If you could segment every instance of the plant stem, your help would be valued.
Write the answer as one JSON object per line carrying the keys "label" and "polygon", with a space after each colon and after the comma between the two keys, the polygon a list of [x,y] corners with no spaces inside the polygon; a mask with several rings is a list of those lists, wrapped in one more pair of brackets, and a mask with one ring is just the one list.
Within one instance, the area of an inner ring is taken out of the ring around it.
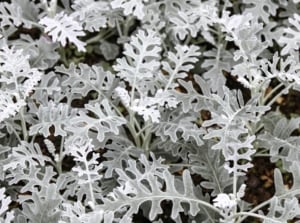
{"label": "plant stem", "polygon": [[133,16],[128,16],[126,19],[125,23],[124,24],[124,30],[123,28],[124,32],[124,35],[127,36],[128,36],[129,32],[130,24],[134,18]]}
{"label": "plant stem", "polygon": [[238,221],[236,222],[239,223],[243,220],[248,216],[250,216],[258,218],[265,220],[269,222],[270,221],[276,223],[283,223],[280,221],[276,220],[269,217],[254,213],[246,212],[240,212],[232,216],[232,218],[236,218],[238,216],[244,216]]}
{"label": "plant stem", "polygon": [[62,161],[64,157],[63,154],[64,141],[64,137],[62,137],[61,141],[59,155],[59,159],[57,163],[56,161],[56,165],[58,173],[59,174],[63,173],[62,172]]}
{"label": "plant stem", "polygon": [[19,135],[15,129],[9,122],[5,121],[5,125],[10,127],[11,129],[15,135],[19,142],[20,143],[22,141]]}
{"label": "plant stem", "polygon": [[[252,209],[249,211],[244,213],[248,213],[246,214],[240,214],[245,212],[242,212],[235,214],[237,215],[244,215],[244,216],[240,218],[239,222],[236,223],[238,223],[242,222],[247,216],[253,216],[258,214],[253,213],[259,210],[263,207],[267,205],[271,202],[272,198],[271,198],[268,200],[263,202]],[[284,197],[288,197],[288,196],[292,197],[296,195],[296,194],[300,194],[300,189],[297,189],[290,191],[284,194],[277,196],[278,199],[283,199]]]}
{"label": "plant stem", "polygon": [[22,126],[23,136],[23,140],[27,142],[28,140],[28,134],[27,130],[26,123],[24,116],[24,107],[25,109],[24,105],[20,110],[21,126]]}
{"label": "plant stem", "polygon": [[[146,129],[145,136],[145,138],[143,142],[142,148],[144,148],[145,152],[147,157],[149,157],[149,153],[150,153],[149,149],[149,145],[151,141],[152,135],[151,128],[147,128],[149,129]],[[149,126],[150,125],[148,120],[145,125],[145,126]]]}
{"label": "plant stem", "polygon": [[[95,205],[95,200],[93,191],[93,187],[91,181],[92,181],[91,178],[90,174],[87,174],[89,187],[91,198],[92,205]],[[89,170],[88,164],[86,163],[85,162],[86,168],[86,170]]]}
{"label": "plant stem", "polygon": [[262,104],[265,104],[276,91],[283,86],[285,85],[282,83],[281,83],[279,84],[268,93],[263,99]]}
{"label": "plant stem", "polygon": [[139,136],[138,136],[134,126],[135,126],[135,121],[136,121],[134,116],[134,112],[133,112],[129,109],[128,108],[129,116],[129,125],[127,125],[132,137],[133,137],[136,146],[139,147],[141,146],[141,144]]}
{"label": "plant stem", "polygon": [[143,138],[145,138],[145,134],[142,134],[147,128],[152,127],[152,124],[148,124],[150,125],[146,125],[141,129],[139,129],[139,133],[138,131],[137,136],[142,135]]}
{"label": "plant stem", "polygon": [[178,167],[176,166],[181,167],[194,167],[195,165],[183,163],[167,163],[167,165],[172,166]]}
{"label": "plant stem", "polygon": [[167,84],[166,85],[164,89],[164,91],[167,91],[171,84],[175,76],[178,72],[181,65],[182,65],[182,61],[178,62],[180,63],[177,63],[171,75],[170,76],[170,77]]}
{"label": "plant stem", "polygon": [[[233,179],[233,191],[234,199],[237,199],[237,172],[236,167],[234,172]],[[232,213],[236,214],[237,212],[237,206],[234,206],[234,212]],[[236,166],[235,164],[234,166]],[[237,162],[236,163],[237,165]]]}
{"label": "plant stem", "polygon": [[116,34],[116,31],[114,30],[108,30],[102,33],[99,33],[99,34],[95,36],[90,38],[91,39],[86,40],[86,43],[89,44],[100,42],[103,40],[104,40],[110,37],[115,34]]}
{"label": "plant stem", "polygon": [[122,37],[123,37],[123,34],[118,20],[116,20],[116,26],[118,33],[119,36]]}
{"label": "plant stem", "polygon": [[270,102],[268,102],[267,106],[271,106],[274,102],[276,102],[277,99],[281,96],[287,91],[291,88],[291,85],[289,85],[283,89],[274,97],[272,99]]}

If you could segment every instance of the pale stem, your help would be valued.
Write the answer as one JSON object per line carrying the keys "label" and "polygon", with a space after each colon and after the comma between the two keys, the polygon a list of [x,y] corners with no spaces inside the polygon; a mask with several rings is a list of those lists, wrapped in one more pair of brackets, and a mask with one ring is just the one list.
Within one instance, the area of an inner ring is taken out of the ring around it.
{"label": "pale stem", "polygon": [[121,27],[118,20],[116,20],[116,26],[118,33],[119,36],[122,37],[123,37],[123,35]]}
{"label": "pale stem", "polygon": [[23,140],[27,142],[28,140],[28,134],[27,130],[26,123],[24,116],[24,107],[25,109],[24,105],[20,110],[21,126],[22,126],[23,136]]}
{"label": "pale stem", "polygon": [[283,89],[275,96],[274,96],[270,102],[268,102],[267,106],[271,106],[274,102],[276,102],[277,99],[282,96],[285,92],[286,91],[290,89],[292,87],[290,85],[288,86]]}
{"label": "pale stem", "polygon": [[142,146],[141,145],[140,139],[135,129],[135,122],[137,122],[134,116],[134,113],[129,109],[128,108],[129,116],[129,121],[127,126],[133,138],[134,138],[135,144],[138,147]]}
{"label": "pale stem", "polygon": [[152,124],[148,124],[150,125],[145,125],[142,129],[141,128],[137,134],[137,136],[142,135],[142,138],[145,138],[145,134],[142,134],[147,128],[152,127]]}
{"label": "pale stem", "polygon": [[[88,179],[89,183],[89,187],[91,198],[91,202],[92,200],[93,205],[95,205],[95,200],[93,192],[93,188],[91,182],[91,178],[90,174],[87,174]],[[89,170],[88,164],[86,163],[85,162],[86,168],[86,170]]]}
{"label": "pale stem", "polygon": [[64,139],[66,138],[62,137],[60,147],[59,155],[59,159],[57,163],[56,164],[58,173],[61,174],[62,172],[62,161],[64,157],[63,155],[64,141]]}
{"label": "pale stem", "polygon": [[[149,156],[149,146],[152,136],[151,128],[147,128],[145,132],[145,139],[144,139],[142,147],[143,147],[146,153],[147,157]],[[145,124],[145,126],[149,126],[150,122],[148,120]]]}
{"label": "pale stem", "polygon": [[129,18],[128,16],[124,24],[124,29],[123,29],[125,37],[126,35],[127,37],[129,32],[130,26],[131,21],[135,18],[133,16],[129,16]]}
{"label": "pale stem", "polygon": [[[255,214],[254,212],[258,211],[259,210],[263,207],[267,205],[271,202],[272,198],[258,205],[249,211],[245,213],[249,214],[247,215],[250,216],[250,214]],[[276,197],[279,199],[283,199],[285,197],[291,196],[295,196],[296,194],[300,194],[300,189],[296,189],[279,196]],[[243,221],[247,216],[244,215],[244,216],[239,219],[238,223]],[[243,212],[241,212],[237,214],[242,215],[241,213]]]}
{"label": "pale stem", "polygon": [[265,220],[269,222],[270,221],[276,223],[282,223],[281,221],[275,220],[269,217],[254,213],[246,212],[239,212],[232,216],[232,218],[235,218],[239,216],[244,216],[238,221],[237,222],[237,223],[241,222],[243,220],[248,216],[259,218]]}
{"label": "pale stem", "polygon": [[279,84],[268,93],[264,98],[262,102],[262,104],[265,104],[276,91],[283,86],[285,85],[282,83]]}
{"label": "pale stem", "polygon": [[13,126],[8,122],[5,121],[5,125],[8,126],[10,126],[11,130],[12,130],[19,142],[21,142],[22,141],[20,137]]}
{"label": "pale stem", "polygon": [[[236,167],[234,172],[233,179],[233,191],[234,199],[237,199],[237,172]],[[238,213],[237,212],[237,206],[234,206],[234,214]],[[237,163],[236,161],[235,165]]]}
{"label": "pale stem", "polygon": [[104,40],[110,37],[115,34],[116,34],[116,31],[114,30],[108,30],[102,33],[99,33],[99,34],[93,37],[92,37],[85,42],[88,44],[90,44],[100,42],[103,40]]}

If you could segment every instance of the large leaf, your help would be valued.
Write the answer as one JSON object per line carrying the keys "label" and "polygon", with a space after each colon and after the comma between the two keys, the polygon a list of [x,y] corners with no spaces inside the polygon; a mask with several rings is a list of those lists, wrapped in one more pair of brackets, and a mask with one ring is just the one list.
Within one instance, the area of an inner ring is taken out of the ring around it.
{"label": "large leaf", "polygon": [[[272,123],[268,122],[269,125],[265,124],[265,133],[258,136],[259,147],[265,148],[269,150],[270,160],[273,162],[280,160],[282,161],[282,166],[284,169],[289,171],[291,167],[293,162],[299,162],[300,156],[300,151],[299,147],[300,143],[300,136],[291,136],[292,132],[298,129],[300,124],[300,118],[294,118],[288,121],[286,118],[282,118],[276,122],[278,123]],[[272,116],[268,118],[272,119]]]}
{"label": "large leaf", "polygon": [[50,101],[47,106],[45,106],[41,105],[38,110],[37,115],[38,119],[38,123],[35,124],[30,127],[29,135],[34,135],[38,133],[42,134],[44,137],[48,137],[51,133],[50,134],[50,129],[53,125],[54,130],[52,133],[55,136],[67,136],[67,131],[65,131],[65,126],[71,125],[70,124],[70,119],[74,118],[76,115],[76,109],[72,109],[66,104],[61,103],[57,104],[52,101]]}
{"label": "large leaf", "polygon": [[[111,222],[118,219],[119,222],[125,222],[131,219],[132,215],[138,212],[138,209],[146,203],[150,202],[149,219],[153,221],[157,215],[162,213],[161,202],[165,200],[170,200],[173,204],[171,212],[171,218],[176,219],[179,215],[179,213],[185,209],[183,203],[189,204],[189,214],[195,216],[199,211],[201,205],[210,205],[198,198],[199,188],[194,187],[189,171],[185,170],[182,176],[182,181],[177,181],[173,175],[167,170],[166,166],[162,165],[160,159],[157,160],[152,156],[153,162],[151,163],[143,156],[141,156],[140,161],[144,167],[144,170],[140,170],[139,165],[136,161],[129,160],[129,165],[125,170],[119,169],[116,170],[119,176],[120,187],[116,188],[111,195],[104,199],[104,204],[96,206],[96,210],[104,212],[104,216],[109,216],[105,222]],[[113,213],[122,212],[120,219]]]}
{"label": "large leaf", "polygon": [[108,71],[104,71],[102,67],[97,65],[89,66],[86,64],[81,63],[76,65],[72,62],[69,67],[62,66],[56,67],[56,72],[60,74],[65,74],[67,78],[62,82],[62,86],[70,86],[72,89],[72,93],[81,94],[79,95],[85,96],[92,91],[96,91],[99,95],[99,97],[110,97],[115,83],[115,77],[112,73]]}
{"label": "large leaf", "polygon": [[144,31],[140,29],[137,34],[131,38],[131,42],[124,45],[125,50],[124,53],[127,57],[125,58],[117,59],[117,64],[112,67],[118,72],[117,75],[129,82],[131,86],[137,87],[136,85],[143,83],[139,83],[148,79],[152,79],[159,68],[160,64],[158,61],[160,58],[159,54],[161,50],[160,45],[160,39],[153,30],[148,30]]}
{"label": "large leaf", "polygon": [[45,33],[47,33],[51,36],[53,41],[56,42],[60,42],[62,46],[66,46],[67,42],[67,40],[72,43],[77,47],[79,51],[86,51],[85,47],[85,43],[78,39],[80,37],[85,35],[85,34],[82,30],[82,29],[81,25],[70,16],[66,14],[63,10],[62,12],[57,14],[52,18],[47,16],[42,18],[39,23],[45,26]]}
{"label": "large leaf", "polygon": [[31,2],[28,0],[14,0],[10,2],[12,3],[5,2],[1,2],[0,5],[0,23],[1,27],[18,27],[23,25],[26,28],[30,29],[37,19],[38,11],[33,2]]}
{"label": "large leaf", "polygon": [[101,142],[105,140],[106,134],[110,133],[119,134],[119,127],[127,122],[125,118],[116,115],[114,111],[109,104],[108,100],[104,99],[101,104],[97,103],[93,105],[89,104],[85,105],[86,111],[94,115],[92,116],[83,111],[80,111],[78,116],[71,119],[70,122],[73,123],[65,128],[75,134],[75,135],[84,136],[89,139],[89,131],[97,131],[97,139]]}
{"label": "large leaf", "polygon": [[[230,91],[226,87],[224,90],[225,94],[223,98],[217,95],[212,95],[213,99],[219,104],[219,108],[211,112],[212,118],[203,122],[203,127],[209,127],[208,132],[203,138],[206,139],[218,138],[218,142],[212,146],[212,149],[221,149],[226,161],[233,161],[233,165],[227,167],[229,172],[233,172],[239,175],[244,175],[243,171],[245,171],[252,166],[250,163],[242,163],[238,161],[241,159],[250,161],[252,156],[255,152],[252,144],[256,136],[250,134],[247,126],[249,122],[255,123],[259,121],[260,116],[264,114],[270,107],[264,106],[258,106],[258,98],[254,97],[245,104],[241,92],[237,91]],[[211,127],[214,125],[219,127]]]}

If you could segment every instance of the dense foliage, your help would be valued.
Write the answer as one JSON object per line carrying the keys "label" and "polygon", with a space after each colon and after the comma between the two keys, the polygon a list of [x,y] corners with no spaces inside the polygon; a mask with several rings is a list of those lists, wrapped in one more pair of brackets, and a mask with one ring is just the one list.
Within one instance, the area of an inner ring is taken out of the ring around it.
{"label": "dense foliage", "polygon": [[[88,0],[13,0],[0,2],[0,223],[88,223],[135,222],[134,216],[142,216],[152,222],[207,222],[241,223],[251,216],[265,223],[281,223],[300,218],[300,138],[299,133],[300,117],[284,117],[276,107],[276,101],[291,90],[300,91],[300,67],[299,58],[300,36],[300,6],[296,0]],[[253,157],[266,156],[279,167],[274,172],[275,195],[257,206],[243,200],[246,188],[246,175],[252,166]],[[285,185],[282,173],[291,173],[293,185]],[[227,79],[230,75],[239,84],[237,88],[229,88]],[[201,184],[194,181],[197,176],[201,177]]]}

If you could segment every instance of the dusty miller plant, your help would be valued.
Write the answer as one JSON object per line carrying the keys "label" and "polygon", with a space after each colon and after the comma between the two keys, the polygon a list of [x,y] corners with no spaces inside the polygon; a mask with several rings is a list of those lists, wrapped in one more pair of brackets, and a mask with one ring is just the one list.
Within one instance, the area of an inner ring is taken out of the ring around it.
{"label": "dusty miller plant", "polygon": [[[291,90],[300,91],[299,47],[300,43],[300,6],[297,0],[243,0],[239,1],[195,0],[40,0],[12,0],[0,2],[0,164],[0,222],[31,223],[88,223],[134,222],[134,215],[141,215],[152,222],[165,222],[166,216],[174,222],[213,222],[240,223],[249,217],[254,217],[265,223],[283,223],[300,217],[300,156],[299,117],[285,118],[275,106],[276,100]],[[268,156],[271,162],[281,163],[281,169],[274,170],[275,193],[272,198],[256,206],[243,200],[246,188],[246,174],[252,166],[251,162],[255,156]],[[228,88],[226,78],[229,74],[243,86],[242,90]],[[281,172],[287,172],[293,175],[293,186],[285,186]],[[201,184],[194,182],[193,176],[202,176]]]}

